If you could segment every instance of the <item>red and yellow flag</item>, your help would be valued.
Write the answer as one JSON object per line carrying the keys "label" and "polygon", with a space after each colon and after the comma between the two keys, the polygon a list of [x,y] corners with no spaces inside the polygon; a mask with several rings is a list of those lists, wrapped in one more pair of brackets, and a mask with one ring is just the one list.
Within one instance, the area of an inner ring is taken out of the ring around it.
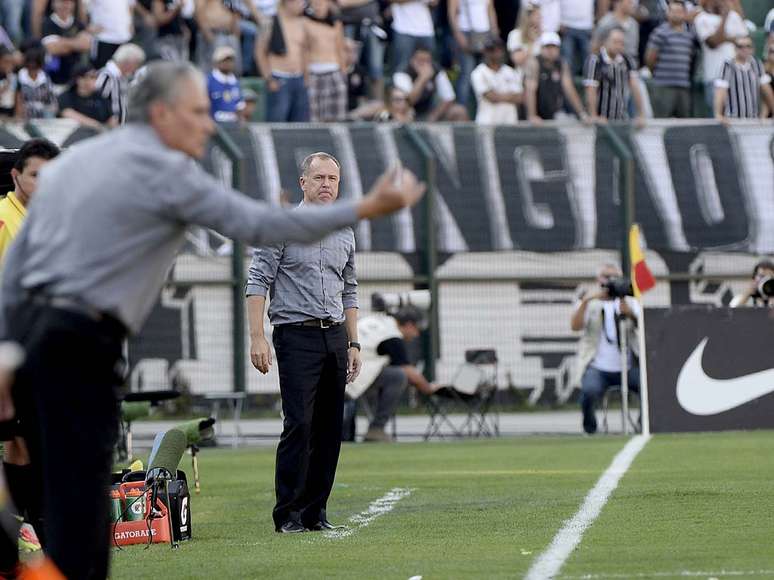
{"label": "red and yellow flag", "polygon": [[654,287],[656,283],[655,278],[646,264],[644,255],[640,243],[640,230],[638,224],[632,224],[629,234],[629,244],[631,264],[631,273],[632,285],[635,297],[639,298],[642,293],[647,291]]}

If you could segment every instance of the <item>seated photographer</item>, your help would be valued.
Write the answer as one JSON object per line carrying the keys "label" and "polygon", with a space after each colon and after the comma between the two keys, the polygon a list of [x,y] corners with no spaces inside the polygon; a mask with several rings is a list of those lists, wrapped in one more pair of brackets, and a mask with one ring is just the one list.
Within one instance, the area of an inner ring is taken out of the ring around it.
{"label": "seated photographer", "polygon": [[419,309],[413,306],[405,306],[392,315],[380,313],[362,318],[357,325],[362,350],[361,354],[362,366],[361,374],[354,382],[347,386],[347,392],[351,398],[356,398],[363,393],[372,411],[372,418],[364,440],[370,442],[386,442],[392,439],[385,431],[385,425],[394,414],[407,384],[411,384],[424,394],[432,394],[438,388],[435,384],[428,382],[419,370],[411,364],[406,344],[419,337],[424,317]]}
{"label": "seated photographer", "polygon": [[629,295],[630,282],[622,277],[621,269],[613,264],[606,264],[600,267],[597,277],[599,288],[596,292],[583,294],[576,305],[571,320],[572,331],[584,331],[578,346],[578,371],[581,387],[580,405],[583,413],[583,428],[586,433],[593,434],[597,429],[595,407],[608,388],[621,384],[621,356],[617,320],[624,316],[627,334],[628,354],[628,387],[635,391],[639,391],[640,380],[638,363],[639,347],[636,327],[641,310],[636,300]]}
{"label": "seated photographer", "polygon": [[774,295],[774,261],[770,260],[762,260],[755,265],[752,275],[752,279],[746,290],[741,294],[733,298],[729,306],[734,308],[748,305],[748,301],[752,300],[751,306],[774,307],[774,303],[771,299]]}

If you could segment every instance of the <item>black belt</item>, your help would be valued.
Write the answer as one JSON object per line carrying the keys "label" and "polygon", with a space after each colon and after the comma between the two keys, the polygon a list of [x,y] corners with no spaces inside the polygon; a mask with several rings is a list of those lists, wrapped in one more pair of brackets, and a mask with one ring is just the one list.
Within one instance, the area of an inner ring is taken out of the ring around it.
{"label": "black belt", "polygon": [[311,320],[300,321],[302,322],[289,323],[288,326],[297,326],[312,327],[324,329],[339,326],[344,323],[328,319],[309,319]]}
{"label": "black belt", "polygon": [[113,316],[98,309],[72,298],[61,296],[51,296],[39,293],[30,295],[30,301],[36,304],[81,315],[95,322],[111,327],[114,331],[126,334],[127,330],[125,326],[120,320]]}

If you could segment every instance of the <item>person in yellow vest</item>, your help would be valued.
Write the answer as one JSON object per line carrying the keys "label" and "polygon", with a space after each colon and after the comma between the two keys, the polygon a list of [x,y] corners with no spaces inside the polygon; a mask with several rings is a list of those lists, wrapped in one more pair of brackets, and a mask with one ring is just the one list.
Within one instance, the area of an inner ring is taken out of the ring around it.
{"label": "person in yellow vest", "polygon": [[[14,191],[8,193],[0,202],[0,269],[7,250],[22,226],[28,205],[35,193],[38,175],[44,165],[59,154],[59,147],[45,139],[33,139],[24,143],[18,152],[11,171],[11,175],[14,185]],[[20,533],[19,546],[22,551],[35,551],[41,547],[34,531],[43,532],[40,518],[40,493],[36,490],[35,479],[31,472],[29,456],[23,438],[15,437],[4,442],[3,468],[13,503],[17,511],[29,523],[23,525]],[[4,424],[12,430],[12,425],[16,422],[12,421]],[[29,524],[34,524],[34,530]]]}

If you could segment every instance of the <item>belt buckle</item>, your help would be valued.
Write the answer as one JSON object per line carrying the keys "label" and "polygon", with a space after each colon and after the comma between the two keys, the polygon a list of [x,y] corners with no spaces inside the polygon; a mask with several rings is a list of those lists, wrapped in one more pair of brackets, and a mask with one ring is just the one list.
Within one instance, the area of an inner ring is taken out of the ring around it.
{"label": "belt buckle", "polygon": [[322,319],[320,321],[320,328],[323,329],[327,329],[331,327],[333,325]]}

